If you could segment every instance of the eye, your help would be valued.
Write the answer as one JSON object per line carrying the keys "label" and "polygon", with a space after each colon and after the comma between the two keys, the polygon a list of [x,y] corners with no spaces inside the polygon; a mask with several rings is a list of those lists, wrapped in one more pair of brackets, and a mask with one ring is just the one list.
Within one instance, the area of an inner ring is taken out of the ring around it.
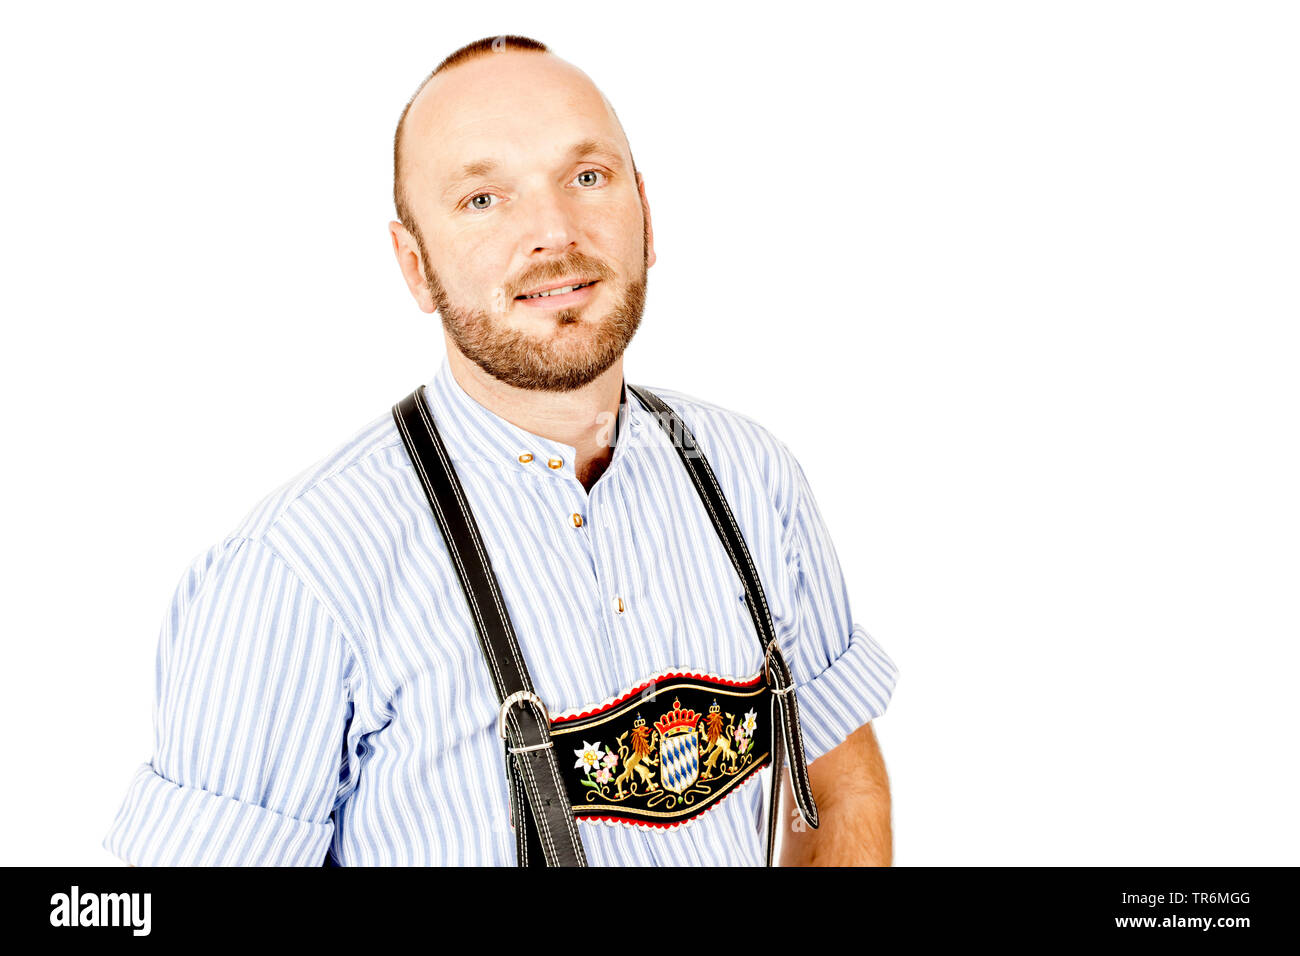
{"label": "eye", "polygon": [[[485,210],[491,208],[492,204],[490,200],[494,198],[494,194],[488,193],[479,193],[467,199],[466,208],[478,211]],[[485,202],[480,202],[480,200],[485,200]]]}
{"label": "eye", "polygon": [[607,178],[605,173],[599,170],[592,169],[582,171],[578,174],[574,181],[580,183],[580,185],[590,187],[598,184],[596,177]]}

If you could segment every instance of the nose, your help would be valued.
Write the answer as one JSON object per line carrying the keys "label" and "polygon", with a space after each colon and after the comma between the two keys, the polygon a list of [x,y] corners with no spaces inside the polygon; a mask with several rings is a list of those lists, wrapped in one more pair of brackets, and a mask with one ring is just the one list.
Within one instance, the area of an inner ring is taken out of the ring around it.
{"label": "nose", "polygon": [[524,235],[521,240],[529,257],[539,254],[561,254],[566,252],[577,242],[577,226],[570,200],[561,190],[544,189],[535,193],[529,202]]}

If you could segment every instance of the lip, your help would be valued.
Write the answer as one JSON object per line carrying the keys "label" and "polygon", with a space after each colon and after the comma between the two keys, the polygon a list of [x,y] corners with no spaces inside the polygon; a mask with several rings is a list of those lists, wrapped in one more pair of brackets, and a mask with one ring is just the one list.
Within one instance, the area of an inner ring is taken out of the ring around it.
{"label": "lip", "polygon": [[558,281],[542,286],[530,289],[521,294],[521,296],[526,296],[567,286],[597,281],[587,277],[577,276]]}
{"label": "lip", "polygon": [[535,293],[577,284],[584,282],[591,283],[572,292],[557,296],[555,295],[531,299],[519,298],[515,300],[518,304],[531,308],[550,309],[560,308],[585,302],[594,295],[600,280],[594,280],[577,278],[550,284],[530,291],[524,294],[530,295]]}

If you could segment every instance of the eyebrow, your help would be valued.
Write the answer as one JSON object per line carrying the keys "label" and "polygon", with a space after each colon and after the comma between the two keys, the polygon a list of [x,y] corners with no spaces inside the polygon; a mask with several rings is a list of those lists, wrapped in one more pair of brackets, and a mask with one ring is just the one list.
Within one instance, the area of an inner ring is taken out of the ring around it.
{"label": "eyebrow", "polygon": [[612,145],[600,140],[588,139],[576,143],[570,150],[569,157],[571,162],[591,156],[598,156],[606,161],[608,165],[621,169],[622,163],[619,151]]}
{"label": "eyebrow", "polygon": [[[584,139],[574,144],[569,150],[567,156],[567,164],[589,157],[599,157],[612,167],[621,170],[623,165],[620,153],[615,147],[605,141],[594,139]],[[486,176],[499,168],[499,163],[493,158],[482,158],[463,164],[460,175],[449,183],[442,194],[446,197],[467,182]]]}

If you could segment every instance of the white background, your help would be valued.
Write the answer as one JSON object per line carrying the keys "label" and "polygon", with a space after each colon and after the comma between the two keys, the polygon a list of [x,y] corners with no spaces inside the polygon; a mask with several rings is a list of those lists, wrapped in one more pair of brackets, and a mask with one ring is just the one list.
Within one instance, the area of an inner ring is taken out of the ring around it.
{"label": "white background", "polygon": [[536,37],[587,72],[616,106],[647,184],[658,250],[644,323],[626,359],[627,380],[676,388],[753,416],[788,443],[803,463],[837,544],[856,615],[901,667],[898,691],[877,728],[893,783],[897,864],[1297,864],[1297,644],[1300,175],[1298,16],[1288,3],[1093,3],[724,4],[28,4],[7,9],[0,51],[4,128],[3,170],[4,654],[6,709],[3,864],[116,864],[100,845],[137,765],[151,757],[155,648],[164,610],[184,568],[258,501],[431,376],[444,349],[436,317],[419,312],[402,283],[389,244],[392,132],[405,101],[441,57],[472,39],[511,31]]}

